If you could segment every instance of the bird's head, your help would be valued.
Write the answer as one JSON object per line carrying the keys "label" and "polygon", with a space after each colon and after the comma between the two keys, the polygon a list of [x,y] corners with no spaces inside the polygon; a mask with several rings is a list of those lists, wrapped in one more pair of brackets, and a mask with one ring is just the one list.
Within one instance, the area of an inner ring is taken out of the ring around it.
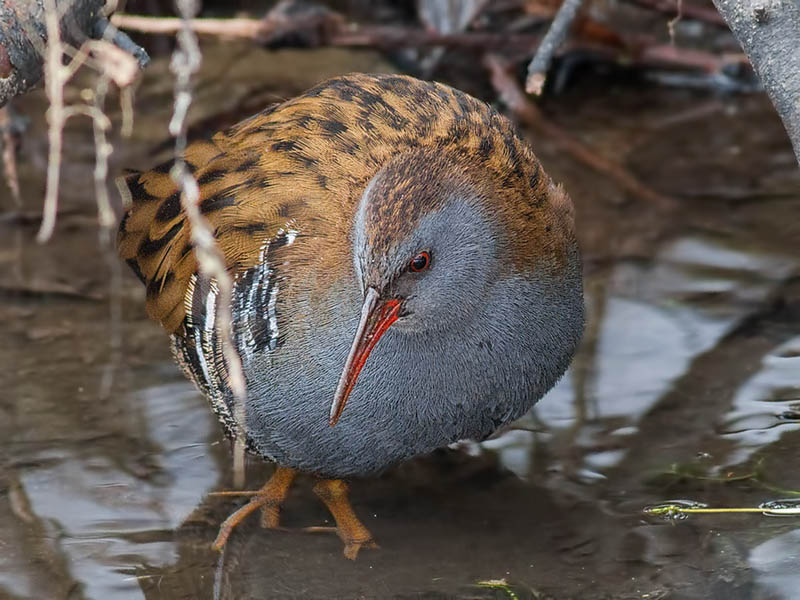
{"label": "bird's head", "polygon": [[504,230],[502,212],[508,212],[508,207],[496,209],[507,201],[481,167],[468,169],[469,163],[423,150],[397,156],[383,167],[369,182],[362,195],[355,216],[351,239],[355,273],[361,285],[363,301],[359,323],[340,378],[330,410],[330,425],[337,422],[360,373],[372,350],[390,327],[410,333],[437,332],[464,326],[487,300],[492,283],[512,269],[510,233]]}

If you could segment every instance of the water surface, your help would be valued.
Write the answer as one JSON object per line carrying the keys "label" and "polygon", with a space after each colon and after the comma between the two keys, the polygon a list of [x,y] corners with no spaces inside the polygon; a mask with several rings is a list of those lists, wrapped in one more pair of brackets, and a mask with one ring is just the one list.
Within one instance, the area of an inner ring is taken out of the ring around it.
{"label": "water surface", "polygon": [[[218,525],[237,503],[207,495],[232,485],[229,447],[205,402],[172,364],[163,332],[144,317],[142,288],[99,241],[91,190],[92,138],[87,122],[74,121],[66,133],[61,213],[55,237],[46,247],[35,244],[46,154],[43,94],[36,92],[18,104],[30,121],[19,160],[25,201],[20,215],[0,218],[0,598],[507,598],[508,592],[476,585],[481,581],[505,579],[519,598],[791,599],[800,587],[800,520],[752,515],[695,516],[678,522],[643,515],[643,507],[676,498],[720,506],[748,506],[800,495],[800,224],[799,173],[789,144],[767,100],[758,96],[717,98],[664,89],[585,84],[543,105],[558,124],[624,164],[647,184],[677,200],[674,210],[655,210],[559,151],[550,139],[530,138],[548,170],[574,197],[585,262],[588,323],[583,345],[568,375],[516,428],[482,444],[466,444],[406,463],[377,479],[352,482],[354,506],[382,547],[345,561],[335,535],[260,530],[254,518],[236,531],[222,556],[208,548]],[[373,54],[340,52],[265,52],[234,44],[208,49],[191,118],[195,134],[206,133],[337,72],[390,69]],[[137,121],[132,140],[115,140],[114,167],[147,167],[170,151],[164,128],[172,103],[165,63],[156,61],[137,92]],[[328,516],[310,491],[311,481],[301,480],[284,508],[284,523],[290,529],[327,523]],[[254,460],[248,470],[248,487],[259,487],[271,468]],[[5,214],[16,210],[4,187],[0,199]]]}

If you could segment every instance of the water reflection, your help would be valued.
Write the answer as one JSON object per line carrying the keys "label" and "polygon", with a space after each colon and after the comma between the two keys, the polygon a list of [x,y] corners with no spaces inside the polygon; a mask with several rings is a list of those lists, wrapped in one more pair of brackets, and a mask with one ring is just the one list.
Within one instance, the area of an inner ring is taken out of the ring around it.
{"label": "water reflection", "polygon": [[135,406],[140,411],[141,425],[154,447],[150,453],[136,457],[137,464],[120,465],[118,461],[132,458],[115,456],[112,443],[106,456],[86,444],[62,445],[58,450],[43,448],[41,453],[30,453],[28,461],[42,461],[43,466],[22,470],[21,483],[28,496],[31,511],[46,524],[47,534],[56,538],[74,577],[82,583],[82,592],[89,598],[119,598],[139,590],[137,581],[120,578],[119,573],[133,556],[146,556],[151,564],[167,564],[175,558],[172,534],[197,506],[216,481],[216,464],[210,455],[207,441],[214,425],[208,415],[204,402],[188,384],[181,382],[132,392],[121,397],[121,406]]}
{"label": "water reflection", "polygon": [[769,539],[754,548],[750,553],[748,562],[756,573],[756,580],[763,593],[776,600],[792,600],[797,597],[798,587],[798,573],[797,566],[800,561],[800,527]]}
{"label": "water reflection", "polygon": [[743,463],[761,448],[778,441],[785,432],[800,430],[800,423],[781,417],[786,413],[791,413],[800,395],[800,356],[796,355],[800,348],[800,337],[795,337],[781,345],[765,356],[759,369],[739,390],[735,397],[731,410],[722,420],[721,432],[728,438],[737,442],[737,450],[728,458],[728,464],[736,464]]}

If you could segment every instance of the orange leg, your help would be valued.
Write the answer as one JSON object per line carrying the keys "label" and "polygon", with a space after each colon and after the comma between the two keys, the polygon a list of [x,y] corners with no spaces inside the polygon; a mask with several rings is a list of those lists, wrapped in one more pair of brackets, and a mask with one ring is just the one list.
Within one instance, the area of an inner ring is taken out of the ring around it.
{"label": "orange leg", "polygon": [[377,548],[371,534],[354,513],[348,498],[348,489],[346,483],[340,480],[321,480],[314,486],[313,490],[326,506],[333,516],[337,526],[337,533],[344,543],[344,554],[348,559],[355,560],[359,551],[362,547],[371,548]]}
{"label": "orange leg", "polygon": [[221,550],[235,527],[253,512],[261,508],[263,509],[261,523],[263,527],[272,528],[278,527],[280,507],[288,494],[289,489],[297,473],[293,469],[278,467],[272,476],[258,492],[252,497],[250,501],[232,514],[222,523],[217,537],[213,544],[214,549]]}

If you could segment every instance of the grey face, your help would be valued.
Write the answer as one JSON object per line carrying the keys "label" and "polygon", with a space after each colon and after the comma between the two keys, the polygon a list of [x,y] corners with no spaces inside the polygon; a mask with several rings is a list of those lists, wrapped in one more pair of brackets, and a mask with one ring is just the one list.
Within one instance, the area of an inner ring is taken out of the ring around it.
{"label": "grey face", "polygon": [[[498,242],[501,238],[477,207],[476,199],[468,197],[464,193],[454,194],[440,203],[438,207],[421,218],[415,227],[404,237],[390,247],[375,248],[367,241],[375,237],[370,228],[381,227],[381,223],[368,222],[364,217],[368,203],[382,200],[371,197],[369,187],[363,198],[355,224],[354,245],[355,268],[364,289],[375,288],[383,300],[398,299],[403,305],[393,329],[412,331],[434,330],[450,327],[469,318],[480,304],[498,273]],[[424,261],[425,257],[429,262],[425,268],[416,270]]]}
{"label": "grey face", "polygon": [[421,334],[465,325],[474,316],[476,308],[482,304],[496,272],[498,236],[490,231],[488,221],[476,207],[478,199],[464,186],[447,187],[433,175],[417,188],[420,194],[407,194],[401,199],[391,196],[392,191],[381,185],[380,173],[368,186],[361,200],[354,227],[353,242],[354,265],[364,294],[361,316],[331,404],[329,419],[331,425],[337,424],[358,377],[372,350],[391,325],[395,331]]}

